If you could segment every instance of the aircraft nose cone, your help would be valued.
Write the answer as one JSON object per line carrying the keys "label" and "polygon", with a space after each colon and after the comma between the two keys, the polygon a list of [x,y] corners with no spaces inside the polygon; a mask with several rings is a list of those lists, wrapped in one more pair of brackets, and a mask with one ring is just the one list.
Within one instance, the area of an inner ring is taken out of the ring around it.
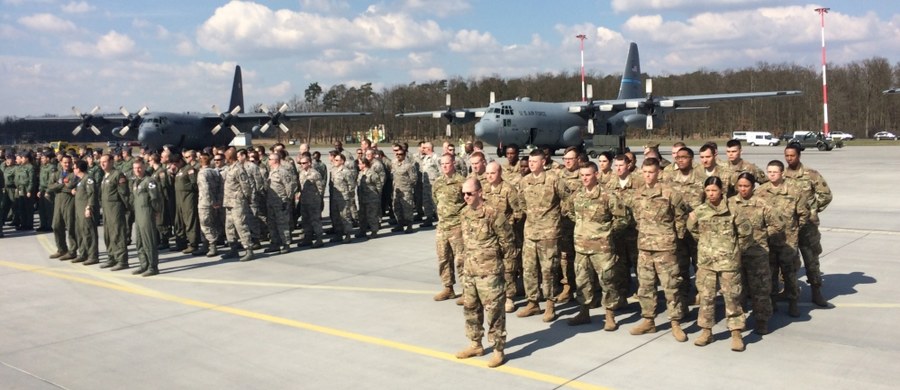
{"label": "aircraft nose cone", "polygon": [[488,130],[487,127],[484,122],[479,122],[475,124],[474,131],[475,137],[484,141],[488,141],[486,139],[488,134]]}

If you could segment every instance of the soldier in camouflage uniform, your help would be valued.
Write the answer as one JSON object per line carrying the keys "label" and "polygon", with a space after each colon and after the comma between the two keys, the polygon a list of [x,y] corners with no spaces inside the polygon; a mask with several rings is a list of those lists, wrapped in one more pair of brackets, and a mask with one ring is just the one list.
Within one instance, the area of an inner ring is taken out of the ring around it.
{"label": "soldier in camouflage uniform", "polygon": [[224,186],[223,204],[226,210],[226,221],[225,232],[231,250],[222,257],[225,259],[238,257],[238,244],[242,245],[247,251],[240,261],[249,261],[254,258],[252,238],[249,223],[251,216],[250,204],[255,190],[253,180],[245,167],[250,162],[243,162],[236,160],[239,153],[232,149],[227,149],[225,156],[228,165],[224,178]]}
{"label": "soldier in camouflage uniform", "polygon": [[401,145],[395,143],[392,148],[396,158],[392,161],[392,167],[391,171],[393,187],[393,205],[394,215],[397,220],[397,226],[391,230],[397,232],[413,233],[412,226],[414,211],[414,197],[415,185],[419,171],[414,162],[408,158],[406,149]]}
{"label": "soldier in camouflage uniform", "polygon": [[210,166],[210,157],[207,153],[202,153],[199,158],[200,168],[197,174],[197,181],[198,217],[201,231],[205,241],[208,246],[206,256],[209,257],[214,257],[218,255],[217,242],[222,230],[225,227],[220,225],[217,213],[222,207],[224,193],[222,176],[218,170]]}
{"label": "soldier in camouflage uniform", "polygon": [[54,205],[53,198],[47,192],[48,186],[52,183],[53,177],[57,175],[58,169],[57,165],[52,159],[51,155],[46,153],[41,156],[41,164],[39,176],[38,197],[38,211],[40,220],[40,224],[38,230],[42,232],[52,231],[52,222]]}
{"label": "soldier in camouflage uniform", "polygon": [[312,160],[308,153],[300,156],[300,168],[298,172],[298,186],[299,190],[298,195],[299,199],[301,223],[304,235],[302,240],[297,247],[308,246],[319,247],[323,246],[322,239],[323,235],[321,221],[321,212],[322,208],[325,184],[317,170],[312,168]]}
{"label": "soldier in camouflage uniform", "polygon": [[479,151],[475,151],[477,152],[473,152],[469,158],[469,165],[471,169],[466,179],[473,178],[477,179],[481,184],[483,188],[487,185],[487,181],[485,177],[486,167],[487,164],[486,159],[483,153]]}
{"label": "soldier in camouflage uniform", "polygon": [[800,226],[799,237],[799,247],[806,273],[807,281],[810,285],[812,290],[811,294],[813,303],[821,307],[827,307],[828,304],[821,292],[822,280],[819,257],[822,252],[821,241],[821,235],[818,228],[819,224],[819,213],[823,212],[833,199],[831,190],[824,178],[819,172],[803,165],[800,161],[800,147],[795,144],[789,144],[785,149],[784,154],[787,167],[784,172],[784,178],[794,182],[800,189],[806,193],[809,216],[808,222]]}
{"label": "soldier in camouflage uniform", "polygon": [[103,154],[100,158],[100,165],[104,173],[100,186],[100,204],[103,211],[104,221],[104,240],[107,250],[107,260],[100,268],[107,268],[112,267],[114,271],[128,268],[128,252],[126,242],[126,210],[131,208],[129,183],[125,175],[114,167],[112,156]]}
{"label": "soldier in camouflage uniform", "polygon": [[441,175],[439,157],[433,150],[433,144],[430,142],[425,142],[422,147],[424,155],[422,157],[420,163],[420,169],[422,176],[423,212],[425,219],[420,227],[432,227],[436,216],[434,203],[432,197],[432,190],[434,181]]}
{"label": "soldier in camouflage uniform", "polygon": [[504,308],[506,299],[504,274],[504,264],[499,251],[499,231],[507,229],[508,222],[503,214],[487,204],[482,197],[481,183],[477,179],[471,178],[466,180],[461,189],[467,205],[460,213],[464,250],[466,276],[463,283],[463,309],[466,326],[466,336],[472,341],[470,346],[456,354],[458,360],[483,355],[484,351],[481,341],[484,333],[484,321],[488,326],[488,341],[493,343],[494,353],[487,365],[492,368],[503,364],[505,360],[504,348],[506,340],[506,333]]}
{"label": "soldier in camouflage uniform", "polygon": [[738,229],[744,296],[749,295],[752,300],[752,309],[756,322],[755,333],[762,335],[768,334],[768,321],[772,315],[771,284],[771,271],[769,265],[769,251],[768,242],[770,229],[777,232],[774,216],[768,204],[759,197],[754,195],[753,191],[756,180],[755,176],[749,172],[743,172],[735,179],[737,195],[728,199],[728,206],[736,218]]}
{"label": "soldier in camouflage uniform", "polygon": [[560,228],[561,232],[559,241],[560,263],[560,282],[563,288],[555,300],[561,305],[568,302],[577,287],[572,285],[576,282],[575,269],[575,248],[573,240],[573,234],[575,227],[575,222],[571,211],[572,197],[582,186],[579,176],[578,158],[579,154],[576,147],[568,147],[565,152],[563,158],[564,163],[562,168],[556,171],[563,189],[561,193],[561,210],[563,214],[560,220]]}
{"label": "soldier in camouflage uniform", "polygon": [[517,289],[517,281],[521,265],[518,261],[520,244],[517,240],[513,228],[514,224],[524,216],[524,207],[518,189],[503,180],[501,165],[495,161],[487,165],[485,174],[488,185],[483,188],[482,193],[485,201],[493,208],[503,215],[506,222],[498,232],[498,240],[500,247],[500,256],[503,261],[504,269],[504,279],[506,283],[506,295],[505,312],[510,313],[515,311],[514,299]]}
{"label": "soldier in camouflage uniform", "polygon": [[441,301],[457,297],[453,287],[458,277],[464,285],[464,267],[462,234],[460,218],[460,213],[465,204],[462,194],[462,186],[465,178],[456,171],[455,155],[445,153],[440,160],[441,176],[436,180],[432,189],[432,196],[438,217],[438,222],[435,237],[439,273],[443,287],[442,291],[433,297],[435,301]]}
{"label": "soldier in camouflage uniform", "polygon": [[366,234],[370,232],[372,238],[376,237],[380,226],[381,210],[380,204],[381,198],[381,189],[383,185],[383,178],[371,168],[372,162],[365,158],[361,158],[357,160],[359,172],[357,179],[357,188],[359,203],[359,212],[360,216],[358,238],[366,238]]}
{"label": "soldier in camouflage uniform", "polygon": [[502,174],[506,181],[510,182],[511,185],[516,185],[521,175],[519,172],[519,161],[520,163],[519,155],[520,151],[518,146],[514,144],[507,145],[504,151],[505,153],[506,161],[501,164],[502,170]]}
{"label": "soldier in camouflage uniform", "polygon": [[556,319],[555,305],[557,297],[556,279],[559,272],[559,244],[562,194],[565,190],[556,173],[544,170],[545,156],[541,150],[533,150],[527,162],[532,173],[520,179],[519,186],[525,206],[526,217],[524,230],[523,259],[523,278],[528,304],[517,312],[517,317],[527,317],[541,313],[539,302],[541,294],[547,299],[547,306],[543,316],[543,322],[550,322]]}
{"label": "soldier in camouflage uniform", "polygon": [[288,169],[288,164],[282,162],[281,153],[274,152],[269,155],[268,162],[270,169],[268,180],[267,202],[269,230],[271,235],[270,246],[264,252],[278,252],[283,255],[289,252],[292,238],[291,232],[293,227],[291,214],[292,210],[292,201],[297,190],[297,177]]}
{"label": "soldier in camouflage uniform", "polygon": [[568,321],[568,325],[578,325],[590,323],[589,307],[594,300],[596,287],[594,283],[595,275],[599,274],[600,287],[602,291],[601,303],[605,310],[604,330],[613,331],[617,329],[614,311],[621,299],[615,284],[618,278],[615,274],[622,269],[615,266],[618,260],[615,254],[614,232],[622,227],[626,215],[624,206],[618,199],[615,192],[603,189],[597,176],[597,166],[593,163],[588,163],[579,170],[581,188],[571,196],[571,208],[566,211],[575,224],[573,232],[573,240],[575,253],[574,264],[578,294],[577,299],[580,306],[579,314]]}
{"label": "soldier in camouflage uniform", "polygon": [[[631,270],[637,271],[638,249],[637,241],[638,233],[633,215],[630,208],[626,208],[626,214],[621,222],[623,228],[614,232],[615,251],[618,258],[615,265],[618,269],[614,274],[617,279],[615,283],[620,299],[615,309],[618,309],[627,305],[626,298],[636,291],[637,283],[632,286]],[[613,158],[613,163],[615,175],[613,179],[608,182],[606,189],[615,193],[620,200],[624,203],[634,198],[636,193],[645,185],[642,175],[628,171],[627,157],[622,153]]]}
{"label": "soldier in camouflage uniform", "polygon": [[658,159],[645,159],[641,169],[645,183],[627,203],[635,219],[638,232],[638,296],[644,321],[630,330],[631,335],[638,335],[656,332],[655,320],[656,314],[656,282],[658,278],[663,289],[667,304],[667,309],[673,335],[678,342],[685,342],[687,338],[680,325],[684,312],[683,297],[680,293],[680,286],[683,282],[678,261],[675,256],[677,232],[684,230],[684,217],[685,209],[680,194],[668,185],[658,182],[660,170]]}
{"label": "soldier in camouflage uniform", "polygon": [[[678,150],[675,159],[675,169],[663,172],[660,178],[661,182],[668,185],[680,195],[684,205],[685,212],[689,212],[702,203],[703,189],[703,183],[706,178],[702,166],[693,164],[694,154],[693,150],[687,147],[683,147]],[[679,292],[682,296],[682,302],[688,303],[692,300],[696,301],[695,295],[691,294],[691,266],[697,271],[697,242],[690,232],[681,229],[677,232],[676,251],[682,281]]]}
{"label": "soldier in camouflage uniform", "polygon": [[335,226],[334,227],[335,235],[331,242],[351,243],[352,239],[352,218],[350,204],[355,202],[355,184],[353,170],[346,168],[346,158],[341,154],[335,154],[333,161],[333,166],[330,183],[332,189],[331,194],[330,201],[333,205]]}
{"label": "soldier in camouflage uniform", "polygon": [[745,172],[752,174],[760,184],[764,183],[768,180],[764,171],[759,168],[754,164],[742,158],[742,148],[741,141],[737,140],[729,140],[726,144],[726,153],[729,164],[728,166],[731,177],[729,181],[732,185],[728,192],[728,196],[734,196],[737,192],[735,188],[737,182],[738,176]]}
{"label": "soldier in camouflage uniform", "polygon": [[18,166],[15,172],[15,179],[19,219],[19,223],[15,230],[26,231],[34,230],[34,197],[37,192],[38,183],[37,178],[37,173],[34,166],[31,151],[20,153]]}
{"label": "soldier in camouflage uniform", "polygon": [[688,216],[687,227],[698,239],[698,260],[697,285],[700,297],[698,317],[698,324],[702,330],[694,344],[698,346],[709,345],[713,340],[711,329],[715,322],[715,301],[719,283],[724,302],[727,326],[731,334],[731,351],[741,352],[745,349],[741,333],[746,323],[741,302],[742,294],[741,255],[740,251],[738,227],[735,214],[729,209],[728,204],[724,199],[727,188],[719,176],[711,176],[704,181],[705,202],[693,210]]}
{"label": "soldier in camouflage uniform", "polygon": [[774,160],[767,165],[768,182],[760,186],[755,192],[755,196],[770,206],[773,215],[774,227],[769,230],[769,262],[772,273],[772,293],[777,292],[777,274],[779,270],[784,281],[784,295],[790,304],[788,314],[794,318],[800,315],[797,303],[799,291],[797,277],[797,273],[800,262],[798,250],[798,236],[800,228],[809,221],[808,195],[792,182],[785,181],[783,174],[785,165],[780,161]]}
{"label": "soldier in camouflage uniform", "polygon": [[250,213],[247,219],[252,238],[252,244],[251,249],[256,250],[261,249],[260,240],[263,230],[259,216],[260,211],[259,207],[260,203],[260,197],[265,197],[265,179],[260,170],[258,165],[250,161],[248,151],[244,149],[239,149],[236,155],[241,168],[247,175],[248,181],[247,185],[252,190],[250,194],[251,198],[249,203]]}
{"label": "soldier in camouflage uniform", "polygon": [[159,274],[158,265],[159,260],[158,253],[158,238],[155,215],[162,211],[160,187],[156,184],[154,177],[146,174],[145,169],[145,163],[141,160],[135,160],[132,169],[134,181],[131,191],[132,208],[135,216],[134,228],[135,238],[135,245],[140,265],[132,274],[146,277]]}
{"label": "soldier in camouflage uniform", "polygon": [[74,197],[71,192],[76,187],[78,180],[72,169],[72,157],[65,156],[60,159],[60,169],[48,187],[48,193],[54,197],[54,214],[52,226],[57,247],[57,252],[49,256],[52,259],[56,258],[62,261],[76,259],[78,250],[78,237],[76,233],[75,212]]}
{"label": "soldier in camouflage uniform", "polygon": [[88,175],[88,168],[85,160],[76,162],[74,172],[79,179],[76,188],[71,192],[75,199],[74,203],[75,213],[75,222],[80,251],[78,257],[71,262],[75,263],[82,263],[89,265],[99,263],[97,224],[97,218],[100,214],[97,202],[96,190],[97,182]]}

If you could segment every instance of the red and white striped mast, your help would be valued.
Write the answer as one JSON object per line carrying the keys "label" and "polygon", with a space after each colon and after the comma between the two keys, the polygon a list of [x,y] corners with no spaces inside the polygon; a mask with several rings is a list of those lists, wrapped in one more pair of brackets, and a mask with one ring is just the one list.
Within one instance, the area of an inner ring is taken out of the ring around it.
{"label": "red and white striped mast", "polygon": [[582,102],[586,101],[585,82],[584,58],[584,40],[586,39],[586,35],[580,34],[575,37],[580,40],[581,60],[581,94]]}
{"label": "red and white striped mast", "polygon": [[821,24],[822,59],[822,71],[823,93],[823,109],[824,115],[823,132],[823,136],[827,138],[830,134],[828,122],[828,106],[826,72],[826,57],[825,34],[825,22],[824,15],[831,9],[822,7],[814,10],[820,14]]}

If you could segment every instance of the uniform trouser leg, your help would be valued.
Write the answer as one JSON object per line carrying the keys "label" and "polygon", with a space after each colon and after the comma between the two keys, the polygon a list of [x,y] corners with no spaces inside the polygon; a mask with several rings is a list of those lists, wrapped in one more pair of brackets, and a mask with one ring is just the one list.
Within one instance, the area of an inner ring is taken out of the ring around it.
{"label": "uniform trouser leg", "polygon": [[381,215],[380,210],[380,200],[371,201],[360,202],[360,231],[364,233],[367,232],[377,232],[379,229]]}
{"label": "uniform trouser leg", "polygon": [[13,206],[13,198],[9,196],[9,190],[2,190],[0,193],[0,226],[5,225],[6,221],[9,216]]}
{"label": "uniform trouser leg", "polygon": [[[752,254],[744,253],[741,258],[742,268],[742,279],[746,288],[744,290],[744,295],[749,294],[752,300],[752,307],[754,315],[757,321],[767,321],[771,317],[773,312],[771,295],[772,289],[771,281],[772,275],[769,263],[769,258],[768,254]],[[741,300],[743,303],[744,299],[742,296]]]}
{"label": "uniform trouser leg", "polygon": [[673,251],[654,251],[640,250],[638,258],[638,275],[639,283],[638,294],[643,318],[656,318],[656,281],[658,277],[663,289],[667,304],[668,317],[670,321],[680,321],[683,316],[682,296],[679,289],[682,280],[678,262]]}
{"label": "uniform trouser leg", "polygon": [[784,295],[787,300],[797,300],[799,293],[799,289],[797,277],[797,272],[800,261],[797,248],[785,243],[780,243],[774,244],[770,242],[769,249],[769,262],[772,273],[772,294],[774,294],[779,290],[776,270],[780,270],[784,284]]}
{"label": "uniform trouser leg", "polygon": [[615,287],[619,292],[619,296],[628,297],[636,290],[636,285],[632,287],[632,281],[631,273],[632,269],[637,269],[637,259],[638,255],[637,244],[637,231],[631,228],[619,235],[615,246],[617,258],[615,265],[616,269],[615,276],[616,276]]}
{"label": "uniform trouser leg", "polygon": [[436,246],[439,275],[443,286],[452,288],[458,277],[462,282],[463,276],[463,263],[462,252],[463,248],[462,235],[462,231],[460,225],[449,229],[444,229],[440,228],[436,230]]}
{"label": "uniform trouser leg", "polygon": [[57,209],[53,216],[52,227],[54,239],[57,247],[57,250],[62,253],[67,253],[69,249],[66,239],[66,227],[65,218],[63,210]]}
{"label": "uniform trouser leg", "polygon": [[514,298],[517,290],[517,276],[520,268],[517,259],[519,250],[513,241],[509,243],[501,243],[500,248],[501,257],[504,267],[504,277],[506,294],[505,296],[509,299]]}
{"label": "uniform trouser leg", "polygon": [[267,203],[268,211],[268,215],[267,219],[269,226],[271,244],[276,245],[289,245],[291,241],[291,218],[290,211],[287,206],[281,207],[284,203],[271,200]]}
{"label": "uniform trouser leg", "polygon": [[543,294],[544,298],[551,301],[555,301],[557,292],[556,280],[559,267],[559,252],[557,239],[537,240],[526,239],[523,248],[523,279],[526,291],[526,296],[530,302],[538,302],[539,298],[539,291]]}
{"label": "uniform trouser leg", "polygon": [[186,231],[185,220],[183,215],[184,209],[186,206],[179,195],[176,195],[176,199],[179,199],[176,201],[175,216],[173,226],[173,234],[175,238],[176,246],[179,247],[185,244],[187,240],[186,235]]}
{"label": "uniform trouser leg", "polygon": [[700,298],[698,316],[698,325],[702,328],[711,329],[715,323],[715,301],[717,290],[717,279],[721,286],[725,308],[726,322],[729,330],[744,330],[745,320],[741,303],[742,289],[741,274],[740,270],[730,271],[714,271],[709,269],[699,268],[696,275]]}
{"label": "uniform trouser leg", "polygon": [[209,245],[214,246],[218,238],[219,234],[216,218],[216,209],[209,207],[199,207],[197,211],[202,237]]}
{"label": "uniform trouser leg", "polygon": [[140,267],[144,270],[154,270],[158,271],[158,247],[159,243],[158,238],[158,233],[155,224],[148,217],[146,221],[136,220],[134,230],[136,242],[137,253],[140,260]]}
{"label": "uniform trouser leg", "polygon": [[424,183],[422,190],[422,203],[423,213],[426,218],[433,218],[436,214],[435,207],[432,196],[432,187],[430,183]]}
{"label": "uniform trouser leg", "polygon": [[199,247],[201,234],[200,233],[199,218],[196,205],[196,202],[189,202],[186,209],[184,209],[182,215],[185,228],[185,237],[189,245],[195,249]]}
{"label": "uniform trouser leg", "polygon": [[575,270],[575,264],[574,233],[574,222],[564,218],[563,219],[561,230],[561,235],[558,241],[559,246],[560,268],[558,271],[561,285],[570,285],[571,290],[576,290],[577,286],[573,285],[576,279]]}
{"label": "uniform trouser leg", "polygon": [[821,239],[821,235],[817,225],[809,223],[800,228],[799,243],[799,247],[806,273],[808,283],[813,286],[821,286],[822,282],[819,257],[822,252]]}
{"label": "uniform trouser leg", "polygon": [[676,255],[681,278],[682,282],[679,286],[679,292],[684,300],[691,296],[692,287],[691,276],[691,267],[696,273],[697,267],[697,242],[689,233],[685,233],[685,238],[676,239]]}
{"label": "uniform trouser leg", "polygon": [[109,261],[128,266],[128,255],[126,243],[125,212],[124,207],[111,205],[104,209],[105,214],[104,231],[104,241],[106,245]]}
{"label": "uniform trouser leg", "polygon": [[485,319],[488,327],[488,340],[492,340],[495,351],[503,351],[506,340],[505,315],[504,308],[506,299],[505,292],[505,283],[502,275],[489,275],[487,276],[469,276],[465,278],[463,290],[463,310],[465,319],[466,335],[471,341],[480,343],[483,337]]}
{"label": "uniform trouser leg", "polygon": [[301,223],[303,227],[304,235],[303,242],[309,242],[315,239],[321,239],[323,232],[321,220],[321,203],[317,202],[310,202],[312,203],[301,204]]}
{"label": "uniform trouser leg", "polygon": [[582,305],[588,305],[593,301],[596,288],[594,285],[594,275],[599,274],[599,280],[602,291],[601,302],[604,308],[611,309],[618,303],[620,297],[619,292],[615,287],[616,274],[617,270],[616,263],[616,257],[613,252],[611,247],[609,251],[591,254],[575,253],[575,262],[576,284],[578,287],[578,292],[577,301]]}
{"label": "uniform trouser leg", "polygon": [[20,196],[18,200],[19,208],[18,215],[19,213],[19,223],[18,227],[29,230],[33,229],[34,219],[34,199],[30,197]]}
{"label": "uniform trouser leg", "polygon": [[79,252],[79,247],[80,239],[77,232],[76,215],[74,204],[74,200],[62,210],[65,227],[67,231],[69,253],[76,254]]}
{"label": "uniform trouser leg", "polygon": [[240,242],[245,248],[249,249],[252,245],[252,234],[249,229],[249,220],[251,216],[249,206],[244,205],[240,205],[236,207],[226,209],[226,235],[229,243],[234,244]]}
{"label": "uniform trouser leg", "polygon": [[7,190],[10,201],[10,210],[8,210],[12,212],[12,226],[19,227],[21,223],[20,215],[21,203],[21,197],[17,196],[17,192],[15,189]]}
{"label": "uniform trouser leg", "polygon": [[412,223],[414,214],[413,192],[408,189],[398,189],[394,190],[393,203],[394,214],[399,226],[404,226]]}
{"label": "uniform trouser leg", "polygon": [[44,230],[52,227],[53,211],[54,207],[54,203],[52,199],[49,199],[45,196],[41,196],[38,201],[38,206],[40,222],[40,228]]}

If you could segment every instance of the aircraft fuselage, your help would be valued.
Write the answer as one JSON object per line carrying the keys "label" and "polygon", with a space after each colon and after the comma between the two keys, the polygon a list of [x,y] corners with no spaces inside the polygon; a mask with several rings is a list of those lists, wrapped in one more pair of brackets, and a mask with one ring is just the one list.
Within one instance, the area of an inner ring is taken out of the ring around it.
{"label": "aircraft fuselage", "polygon": [[138,141],[151,149],[159,149],[166,145],[173,145],[185,149],[199,149],[211,145],[226,145],[234,138],[234,134],[226,128],[214,135],[210,132],[215,124],[209,120],[195,114],[160,112],[145,115],[138,129]]}
{"label": "aircraft fuselage", "polygon": [[475,136],[484,142],[496,146],[515,144],[519,146],[529,145],[546,146],[555,149],[582,145],[582,132],[586,125],[586,120],[578,115],[574,115],[568,112],[569,103],[537,102],[525,98],[520,100],[509,100],[492,103],[475,127]]}

